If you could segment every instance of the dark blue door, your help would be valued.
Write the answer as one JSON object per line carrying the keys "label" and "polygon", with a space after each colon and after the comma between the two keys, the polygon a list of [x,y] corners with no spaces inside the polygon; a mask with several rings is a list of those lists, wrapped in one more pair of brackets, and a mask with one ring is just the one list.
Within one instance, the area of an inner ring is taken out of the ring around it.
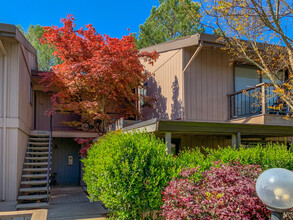
{"label": "dark blue door", "polygon": [[53,138],[52,151],[52,173],[56,173],[56,179],[57,183],[59,186],[66,185],[79,185],[80,181],[80,169],[79,150],[79,146],[73,139],[69,138]]}

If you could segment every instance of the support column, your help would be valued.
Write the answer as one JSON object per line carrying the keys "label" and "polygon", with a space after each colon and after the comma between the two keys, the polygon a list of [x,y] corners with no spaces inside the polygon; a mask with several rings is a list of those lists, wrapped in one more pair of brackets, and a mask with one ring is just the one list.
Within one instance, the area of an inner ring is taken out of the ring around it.
{"label": "support column", "polygon": [[232,147],[235,147],[236,149],[239,148],[240,144],[241,146],[241,133],[239,132],[235,133],[237,134],[232,134]]}
{"label": "support column", "polygon": [[171,132],[166,132],[165,135],[165,142],[167,146],[166,150],[167,154],[171,154]]}

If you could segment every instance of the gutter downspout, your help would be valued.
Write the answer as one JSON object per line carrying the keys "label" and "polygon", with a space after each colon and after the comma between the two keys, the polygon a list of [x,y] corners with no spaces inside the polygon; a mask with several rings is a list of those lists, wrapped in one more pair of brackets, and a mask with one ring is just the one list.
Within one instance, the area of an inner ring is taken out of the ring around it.
{"label": "gutter downspout", "polygon": [[199,46],[196,50],[187,64],[183,70],[183,75],[187,69],[188,69],[190,65],[199,53],[201,50],[203,46],[203,41],[200,41],[200,42]]}
{"label": "gutter downspout", "polygon": [[4,77],[3,84],[4,82],[3,89],[4,87],[3,96],[3,138],[2,143],[3,149],[2,162],[3,160],[2,169],[2,200],[6,200],[6,180],[7,182],[6,175],[7,166],[6,162],[7,156],[6,158],[7,152],[6,139],[7,127],[6,129],[7,123],[7,79],[7,54],[5,49],[3,45],[1,39],[0,42],[0,48],[3,54],[4,62]]}
{"label": "gutter downspout", "polygon": [[[186,109],[185,102],[186,104],[185,99],[185,74],[184,74],[189,67],[193,61],[197,56],[201,50],[203,46],[203,42],[202,39],[199,43],[199,47],[197,48],[185,67],[182,72],[182,78],[183,86],[182,93],[183,93],[182,95],[184,111],[183,116],[183,120],[187,119],[186,118]],[[183,64],[182,65],[183,67]]]}

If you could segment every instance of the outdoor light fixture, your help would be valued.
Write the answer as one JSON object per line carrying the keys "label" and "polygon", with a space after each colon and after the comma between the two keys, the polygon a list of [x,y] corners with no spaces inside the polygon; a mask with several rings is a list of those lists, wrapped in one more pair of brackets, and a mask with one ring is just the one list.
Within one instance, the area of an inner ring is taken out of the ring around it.
{"label": "outdoor light fixture", "polygon": [[267,205],[268,209],[272,211],[271,220],[278,220],[283,219],[283,213],[289,211],[293,206],[293,172],[286,169],[280,168],[274,168],[266,171],[261,174],[258,178],[256,184],[256,190],[257,194],[263,203]]}

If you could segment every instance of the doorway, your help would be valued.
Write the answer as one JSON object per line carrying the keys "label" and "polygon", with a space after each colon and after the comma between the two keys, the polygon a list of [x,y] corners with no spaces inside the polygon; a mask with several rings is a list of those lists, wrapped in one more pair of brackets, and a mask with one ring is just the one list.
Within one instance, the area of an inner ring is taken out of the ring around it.
{"label": "doorway", "polygon": [[75,142],[73,138],[53,138],[52,147],[52,169],[51,174],[53,174],[56,181],[54,185],[61,186],[67,186],[65,185],[75,186],[80,185],[80,163],[79,152],[80,146]]}

